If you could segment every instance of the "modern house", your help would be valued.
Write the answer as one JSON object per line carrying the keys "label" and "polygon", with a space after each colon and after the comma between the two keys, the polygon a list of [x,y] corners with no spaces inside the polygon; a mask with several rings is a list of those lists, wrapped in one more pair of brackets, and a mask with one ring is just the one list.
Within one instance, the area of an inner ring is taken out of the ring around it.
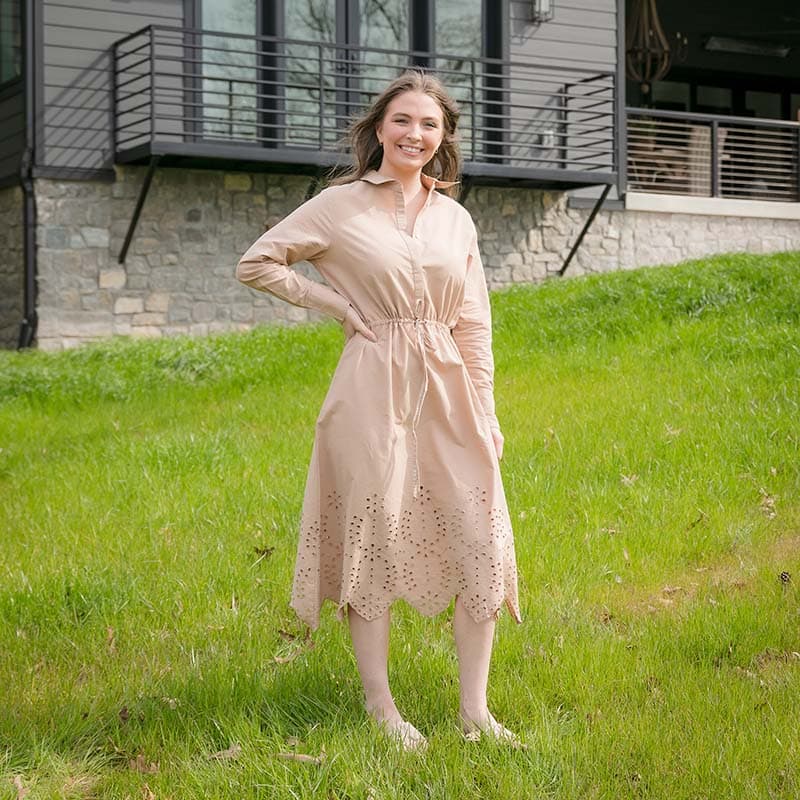
{"label": "modern house", "polygon": [[461,197],[476,219],[490,288],[566,274],[666,263],[719,252],[800,249],[800,13],[784,0],[762,0],[758,9],[736,0],[397,0],[0,0],[0,343],[57,348],[115,334],[154,336],[245,328],[264,321],[289,323],[317,318],[316,313],[242,287],[232,276],[238,257],[263,230],[315,192],[327,169],[347,161],[338,144],[350,116],[407,64],[437,70],[460,103],[465,166]]}

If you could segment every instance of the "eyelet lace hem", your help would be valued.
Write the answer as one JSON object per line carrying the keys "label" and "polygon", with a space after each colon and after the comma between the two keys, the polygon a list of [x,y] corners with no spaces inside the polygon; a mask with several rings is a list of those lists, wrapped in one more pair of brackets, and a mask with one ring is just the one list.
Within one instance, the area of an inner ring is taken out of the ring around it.
{"label": "eyelet lace hem", "polygon": [[290,606],[313,631],[319,626],[320,610],[325,599],[337,604],[337,618],[342,621],[348,605],[367,620],[381,616],[396,599],[403,599],[425,616],[434,616],[447,608],[455,595],[460,595],[465,608],[475,621],[498,618],[504,603],[516,623],[522,622],[518,602],[516,563],[512,530],[506,505],[490,504],[488,493],[477,486],[467,492],[462,506],[433,504],[430,492],[420,485],[417,495],[399,516],[388,512],[379,494],[367,496],[357,514],[346,511],[344,498],[334,491],[326,495],[318,515],[308,509],[302,516]]}

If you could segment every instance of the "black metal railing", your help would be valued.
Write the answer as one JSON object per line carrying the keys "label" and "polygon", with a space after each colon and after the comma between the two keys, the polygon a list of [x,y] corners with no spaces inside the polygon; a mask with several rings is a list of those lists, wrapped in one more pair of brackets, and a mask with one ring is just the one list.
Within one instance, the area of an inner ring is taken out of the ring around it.
{"label": "black metal railing", "polygon": [[794,202],[800,201],[800,123],[770,120],[627,108],[627,187],[630,191],[726,198]]}
{"label": "black metal railing", "polygon": [[558,171],[568,180],[598,183],[612,180],[617,173],[615,117],[617,99],[615,73],[456,55],[400,51],[263,36],[250,36],[165,26],[149,26],[116,42],[113,47],[114,81],[115,154],[118,161],[132,161],[145,152],[193,152],[223,156],[327,164],[340,159],[340,142],[350,118],[405,66],[423,60],[443,80],[461,107],[461,144],[465,162],[512,170],[516,178],[529,173]]}

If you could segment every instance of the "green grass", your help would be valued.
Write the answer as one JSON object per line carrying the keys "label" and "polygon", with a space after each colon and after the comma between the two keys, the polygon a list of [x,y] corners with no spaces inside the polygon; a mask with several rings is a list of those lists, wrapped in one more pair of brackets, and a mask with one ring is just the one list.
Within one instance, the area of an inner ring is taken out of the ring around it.
{"label": "green grass", "polygon": [[[796,798],[800,793],[800,602],[800,254],[765,257],[741,256],[510,289],[494,295],[497,408],[506,438],[503,473],[516,536],[523,624],[501,617],[492,667],[489,702],[497,717],[524,736],[530,749],[518,752],[461,742],[455,730],[457,680],[449,613],[427,620],[400,602],[395,607],[390,669],[399,707],[432,741],[425,757],[397,753],[366,724],[346,628],[336,622],[330,603],[310,648],[288,604],[300,506],[316,418],[343,341],[335,322],[190,340],[114,341],[63,353],[2,353],[0,367],[0,798],[18,798],[14,779],[34,798],[459,798]],[[284,760],[277,753],[291,751],[326,756],[320,764]],[[234,744],[242,749],[236,759],[208,758]]]}

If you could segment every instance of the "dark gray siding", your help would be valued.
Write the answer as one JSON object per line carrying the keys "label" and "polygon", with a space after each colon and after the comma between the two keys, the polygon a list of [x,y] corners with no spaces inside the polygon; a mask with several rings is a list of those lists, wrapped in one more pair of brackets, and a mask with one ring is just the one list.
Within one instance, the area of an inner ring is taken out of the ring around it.
{"label": "dark gray siding", "polygon": [[43,60],[44,142],[38,157],[40,166],[76,169],[110,169],[113,164],[111,46],[114,41],[149,24],[183,25],[183,0],[83,0],[79,3],[44,0],[44,56]]}
{"label": "dark gray siding", "polygon": [[0,92],[0,181],[19,174],[21,157],[25,146],[25,127],[23,82],[19,81]]}

